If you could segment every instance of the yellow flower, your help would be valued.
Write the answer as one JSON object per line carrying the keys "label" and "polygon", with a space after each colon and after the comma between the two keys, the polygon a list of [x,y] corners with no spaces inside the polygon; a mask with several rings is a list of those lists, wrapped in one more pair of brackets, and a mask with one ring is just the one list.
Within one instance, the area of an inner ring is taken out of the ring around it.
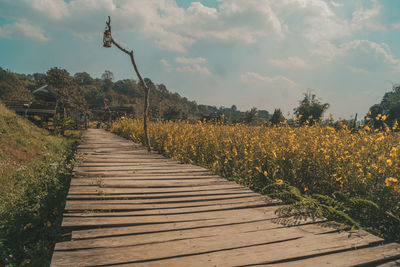
{"label": "yellow flower", "polygon": [[268,176],[268,172],[267,171],[263,171],[265,172],[263,173],[266,178]]}
{"label": "yellow flower", "polygon": [[398,181],[398,179],[397,178],[389,177],[390,178],[386,178],[385,181],[386,186],[390,186],[392,182],[393,183]]}
{"label": "yellow flower", "polygon": [[392,166],[392,160],[391,159],[387,159],[386,162],[386,163],[389,167]]}
{"label": "yellow flower", "polygon": [[274,181],[278,184],[282,184],[285,182],[281,179],[277,179]]}

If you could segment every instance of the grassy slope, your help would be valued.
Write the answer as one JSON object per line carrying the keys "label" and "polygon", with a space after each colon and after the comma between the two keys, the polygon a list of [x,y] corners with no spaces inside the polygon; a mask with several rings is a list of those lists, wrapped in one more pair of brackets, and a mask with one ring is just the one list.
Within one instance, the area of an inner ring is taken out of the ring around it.
{"label": "grassy slope", "polygon": [[43,145],[47,142],[55,142],[59,141],[57,137],[50,137],[46,131],[38,128],[28,121],[20,118],[0,104],[0,191],[7,190],[12,182],[11,178],[16,169],[22,165],[28,165],[34,161],[44,149]]}
{"label": "grassy slope", "polygon": [[65,194],[68,187],[71,164],[67,164],[72,157],[75,140],[52,136],[46,131],[37,127],[28,121],[7,110],[0,102],[0,265],[13,266],[23,265],[46,266],[51,256],[54,240],[59,235],[59,225],[64,204]]}

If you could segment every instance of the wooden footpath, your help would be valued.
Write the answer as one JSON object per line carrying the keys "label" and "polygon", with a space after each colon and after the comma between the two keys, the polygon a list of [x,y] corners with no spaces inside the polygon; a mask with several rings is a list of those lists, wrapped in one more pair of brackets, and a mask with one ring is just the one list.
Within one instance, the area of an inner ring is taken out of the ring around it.
{"label": "wooden footpath", "polygon": [[274,212],[277,207],[277,202],[218,176],[203,168],[168,159],[154,152],[149,153],[141,146],[100,129],[89,129],[84,135],[78,151],[84,155],[83,161],[75,168],[66,204],[62,226],[66,236],[65,241],[57,242],[50,266],[258,266],[400,266],[400,244],[385,242],[380,238],[363,231],[351,234],[330,228],[323,222],[305,222],[295,225],[283,225]]}

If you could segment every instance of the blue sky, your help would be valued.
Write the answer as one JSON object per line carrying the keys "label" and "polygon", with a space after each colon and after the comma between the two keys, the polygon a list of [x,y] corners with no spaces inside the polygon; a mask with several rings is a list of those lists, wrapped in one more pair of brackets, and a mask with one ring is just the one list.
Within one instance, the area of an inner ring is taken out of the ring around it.
{"label": "blue sky", "polygon": [[50,68],[55,66],[67,69],[72,74],[85,71],[98,78],[106,70],[112,71],[117,79],[136,78],[127,57],[114,47],[109,49],[102,48],[102,33],[107,15],[112,17],[113,37],[127,48],[135,51],[136,59],[143,76],[151,78],[155,83],[163,83],[171,90],[199,103],[230,107],[234,103],[243,111],[254,107],[271,111],[275,108],[281,108],[284,112],[292,114],[304,92],[310,89],[323,101],[331,104],[328,113],[333,113],[335,118],[349,118],[356,113],[363,116],[371,105],[379,102],[385,92],[389,91],[393,83],[400,83],[400,1],[394,0],[216,0],[193,1],[176,0],[0,0],[0,66],[15,72],[24,73],[46,72]]}

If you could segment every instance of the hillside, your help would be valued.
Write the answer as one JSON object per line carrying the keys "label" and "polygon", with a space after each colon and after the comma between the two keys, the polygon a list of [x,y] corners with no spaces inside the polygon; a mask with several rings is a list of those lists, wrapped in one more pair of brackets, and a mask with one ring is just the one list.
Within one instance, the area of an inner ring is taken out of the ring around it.
{"label": "hillside", "polygon": [[9,186],[9,179],[15,171],[18,168],[23,165],[28,165],[37,159],[40,154],[44,152],[46,144],[60,141],[59,138],[50,136],[46,131],[37,127],[30,122],[17,116],[11,111],[7,109],[4,105],[0,103],[0,190],[5,186]]}
{"label": "hillside", "polygon": [[0,266],[19,266],[42,263],[47,262],[51,253],[54,241],[59,236],[59,219],[63,209],[66,189],[68,186],[71,169],[69,162],[73,152],[75,140],[52,136],[46,131],[37,127],[27,120],[16,115],[10,111],[0,102]]}

